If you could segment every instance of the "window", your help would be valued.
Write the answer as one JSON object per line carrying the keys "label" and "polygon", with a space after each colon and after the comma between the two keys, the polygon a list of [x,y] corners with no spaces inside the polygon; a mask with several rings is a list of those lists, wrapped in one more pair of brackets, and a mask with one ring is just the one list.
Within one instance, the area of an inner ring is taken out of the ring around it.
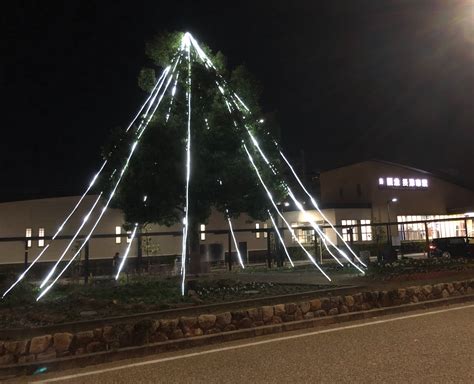
{"label": "window", "polygon": [[[260,229],[260,225],[261,224],[257,223],[256,222],[255,227],[257,230]],[[261,234],[260,232],[256,232],[256,238],[259,239]]]}
{"label": "window", "polygon": [[427,186],[428,188],[428,180],[426,179],[422,179],[421,182],[421,186],[426,188]]}
{"label": "window", "polygon": [[39,228],[38,233],[38,238],[39,236],[38,243],[38,247],[44,247],[44,239],[45,229],[43,228]]}
{"label": "window", "polygon": [[205,224],[201,224],[200,227],[201,234],[200,235],[200,240],[202,241],[206,240],[206,233],[204,232],[206,228]]}
{"label": "window", "polygon": [[[116,225],[115,230],[116,235],[120,235],[121,233],[121,226],[117,226]],[[116,236],[115,241],[116,244],[120,244],[121,242],[121,238],[120,236]]]}
{"label": "window", "polygon": [[392,186],[394,185],[393,178],[391,177],[387,177],[387,186]]}
{"label": "window", "polygon": [[393,185],[397,187],[401,186],[400,185],[400,179],[398,178],[394,178],[393,181]]}
{"label": "window", "polygon": [[128,231],[126,232],[128,236],[127,237],[126,241],[128,242],[126,243],[130,243],[132,241],[131,237],[131,233],[133,232],[130,231]]}
{"label": "window", "polygon": [[[25,236],[27,239],[32,237],[32,229],[30,228],[26,228]],[[27,240],[27,246],[29,249],[32,245],[32,241],[31,240]]]}
{"label": "window", "polygon": [[379,185],[383,186],[385,183],[384,182],[384,178],[379,178]]}
{"label": "window", "polygon": [[361,228],[361,240],[364,241],[372,241],[372,229],[370,225],[371,224],[371,220],[360,220]]}
{"label": "window", "polygon": [[407,187],[409,186],[408,181],[408,179],[407,178],[403,178],[402,181],[402,185],[403,187]]}
{"label": "window", "polygon": [[[268,224],[266,223],[264,223],[263,226],[263,228],[267,229],[268,228]],[[268,232],[264,232],[264,238],[267,238],[268,236]]]}
{"label": "window", "polygon": [[[352,240],[354,241],[358,241],[358,235],[357,220],[342,220],[341,223],[344,226],[348,226],[343,228],[342,229],[342,235],[344,240],[347,241],[351,241],[351,230],[352,232]],[[348,227],[351,226],[353,227]]]}

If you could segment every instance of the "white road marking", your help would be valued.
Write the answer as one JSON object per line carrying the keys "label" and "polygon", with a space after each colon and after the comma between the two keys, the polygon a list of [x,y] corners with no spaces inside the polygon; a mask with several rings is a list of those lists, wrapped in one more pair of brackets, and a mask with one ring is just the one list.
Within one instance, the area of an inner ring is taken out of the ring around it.
{"label": "white road marking", "polygon": [[110,372],[131,368],[161,363],[171,361],[183,359],[226,351],[245,348],[277,342],[301,338],[311,336],[358,328],[409,319],[448,312],[466,309],[470,308],[474,308],[474,304],[464,306],[451,308],[403,316],[387,319],[378,320],[360,324],[356,324],[334,328],[326,329],[300,334],[287,336],[232,346],[224,347],[181,355],[134,363],[109,368],[86,372],[31,382],[32,383],[49,383],[73,379],[88,376],[97,375]]}

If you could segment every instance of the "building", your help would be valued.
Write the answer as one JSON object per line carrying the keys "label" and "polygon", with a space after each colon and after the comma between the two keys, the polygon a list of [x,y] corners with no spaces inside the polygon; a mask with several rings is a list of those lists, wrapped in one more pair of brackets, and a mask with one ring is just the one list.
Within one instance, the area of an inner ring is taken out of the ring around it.
{"label": "building", "polygon": [[[356,224],[363,225],[395,221],[399,223],[414,221],[452,219],[452,220],[427,223],[429,238],[437,237],[460,236],[473,235],[474,191],[460,185],[447,179],[422,170],[379,160],[369,160],[325,171],[320,174],[321,194],[322,205],[328,207],[336,207],[334,220],[339,224],[345,225]],[[425,240],[425,225],[421,223],[413,224],[401,224],[391,230],[392,235],[402,240]],[[364,236],[362,227],[362,233],[354,232],[355,241],[367,241],[370,237]],[[353,230],[358,231],[360,227]]]}
{"label": "building", "polygon": [[[399,224],[386,227],[392,241],[422,241],[426,239],[426,228],[430,238],[437,237],[473,235],[474,191],[422,170],[382,161],[372,160],[353,164],[322,172],[320,176],[320,205],[322,214],[316,211],[307,199],[303,202],[308,209],[306,214],[294,209],[290,203],[282,207],[284,217],[292,227],[299,227],[295,231],[296,238],[304,245],[314,249],[316,238],[313,229],[309,228],[310,220],[327,227],[326,219],[338,227],[344,239],[353,243],[372,243],[376,240],[377,224],[395,222]],[[0,264],[23,264],[26,257],[30,263],[44,248],[79,199],[78,196],[63,197],[18,201],[0,203]],[[124,226],[122,211],[109,208],[94,232],[95,236],[89,241],[88,256],[93,260],[103,260],[109,264],[116,252],[123,255],[130,241]],[[69,237],[56,239],[42,257],[41,261],[55,262],[64,252],[64,260],[69,260],[80,246],[101,210],[100,201],[86,223],[83,219],[98,197],[88,195],[60,234]],[[167,257],[174,260],[181,251],[181,224],[170,227],[151,225],[144,228],[140,251],[137,244],[131,246],[130,258],[135,258],[141,252],[144,257]],[[264,230],[271,227],[271,221],[257,222],[244,214],[232,222],[237,241],[245,261],[256,260],[256,255],[266,254],[269,243],[268,234]],[[235,252],[235,247],[228,231],[228,222],[222,214],[214,211],[207,223],[200,224],[203,252],[209,261],[223,260],[230,243]],[[290,247],[299,247],[296,240],[286,229],[283,234],[286,245]],[[334,243],[343,244],[332,229],[326,227],[325,232]],[[67,250],[69,242],[76,232],[78,236]],[[434,220],[428,223],[410,223],[410,221]],[[77,256],[84,258],[85,249]],[[277,225],[283,227],[283,222],[280,218]]]}

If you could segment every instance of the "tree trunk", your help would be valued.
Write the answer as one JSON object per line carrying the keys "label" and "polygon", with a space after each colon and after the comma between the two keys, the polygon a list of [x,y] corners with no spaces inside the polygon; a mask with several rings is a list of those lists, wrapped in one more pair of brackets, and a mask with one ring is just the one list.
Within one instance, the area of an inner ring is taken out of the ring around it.
{"label": "tree trunk", "polygon": [[206,261],[202,258],[200,250],[200,238],[199,223],[190,220],[188,230],[188,243],[189,267],[189,273],[194,275],[206,272],[208,272],[208,265]]}

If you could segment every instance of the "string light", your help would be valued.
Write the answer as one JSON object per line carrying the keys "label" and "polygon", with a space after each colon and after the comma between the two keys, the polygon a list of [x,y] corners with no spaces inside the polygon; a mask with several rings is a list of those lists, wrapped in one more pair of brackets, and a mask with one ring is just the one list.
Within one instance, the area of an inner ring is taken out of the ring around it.
{"label": "string light", "polygon": [[107,163],[107,160],[105,160],[99,170],[94,176],[90,182],[88,187],[79,200],[59,227],[53,236],[51,240],[45,247],[31,263],[22,274],[20,274],[16,281],[3,293],[2,298],[3,298],[24,278],[29,271],[43,255],[48,249],[51,243],[61,232],[71,217],[76,211],[80,205],[87,194],[94,185],[98,177],[104,168]]}
{"label": "string light", "polygon": [[[232,237],[238,258],[240,264],[243,269],[245,269],[245,265],[244,265],[240,251],[238,245],[233,229],[232,223],[230,218],[228,210],[226,209],[227,216],[227,220],[229,225],[230,232]],[[232,256],[230,250],[229,251],[229,259],[230,261]]]}
{"label": "string light", "polygon": [[185,291],[186,267],[186,253],[187,247],[189,208],[189,187],[191,172],[191,96],[192,98],[191,91],[192,90],[191,83],[191,64],[190,41],[190,34],[186,33],[183,39],[183,45],[187,52],[188,66],[187,91],[186,95],[188,106],[187,132],[186,153],[186,175],[185,198],[185,214],[183,232],[182,245],[181,268],[182,279],[181,284],[181,292],[184,297]]}
{"label": "string light", "polygon": [[306,254],[309,259],[328,280],[331,281],[330,277],[325,273],[310,253],[306,249],[301,243],[297,237],[294,231],[283,215],[279,212],[278,208],[274,200],[259,171],[255,163],[253,158],[248,150],[246,145],[243,143],[243,147],[248,156],[250,162],[253,167],[260,182],[265,190],[270,201],[281,218],[289,230],[295,240],[302,249]]}
{"label": "string light", "polygon": [[307,195],[309,197],[312,204],[320,214],[325,221],[329,223],[330,226],[341,240],[343,241],[346,246],[352,254],[358,261],[361,264],[365,267],[368,266],[362,262],[342,236],[331,223],[320,209],[318,205],[315,200],[305,187],[296,173],[293,167],[288,160],[281,151],[279,151],[280,155],[288,166],[297,181],[303,190]]}
{"label": "string light", "polygon": [[40,285],[40,288],[43,288],[45,284],[49,281],[51,277],[54,273],[56,269],[59,264],[63,259],[67,252],[70,248],[85,225],[86,224],[99,201],[102,195],[102,191],[96,199],[93,205],[83,219],[81,224],[72,238],[59,258],[50,270],[50,271]]}
{"label": "string light", "polygon": [[[118,187],[129,164],[131,158],[137,146],[142,135],[145,131],[152,117],[150,116],[141,130],[136,141],[132,144],[130,152],[123,167],[121,171],[118,179],[112,191],[109,196],[107,201],[92,228],[87,235],[85,240],[67,264],[62,270],[56,277],[51,284],[46,287],[37,298],[37,301],[41,299],[55,284],[77,256],[89,240],[92,234],[102,218],[106,211],[110,202],[115,194]],[[153,111],[152,115],[153,115],[161,102],[163,96],[166,91],[173,76],[173,72],[169,77],[169,79]],[[167,67],[165,70],[168,75],[170,67]],[[174,68],[175,69],[178,62],[178,59]]]}
{"label": "string light", "polygon": [[122,270],[125,263],[125,261],[128,255],[134,238],[138,227],[138,223],[136,223],[132,233],[130,237],[130,240],[127,247],[123,257],[120,264],[116,275],[115,280],[118,280],[121,270]]}
{"label": "string light", "polygon": [[270,212],[270,210],[267,210],[269,216],[272,222],[272,224],[279,239],[281,244],[282,244],[284,250],[287,257],[290,262],[292,267],[294,267],[294,264],[290,256],[286,246],[282,237],[280,233],[277,225],[273,217]]}

